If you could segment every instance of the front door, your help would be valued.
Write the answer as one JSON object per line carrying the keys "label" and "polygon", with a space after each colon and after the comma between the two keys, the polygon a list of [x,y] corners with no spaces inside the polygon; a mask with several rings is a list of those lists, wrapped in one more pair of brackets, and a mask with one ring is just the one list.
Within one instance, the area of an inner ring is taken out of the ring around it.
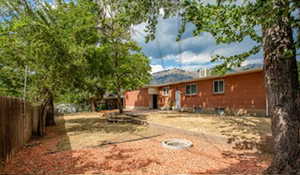
{"label": "front door", "polygon": [[177,90],[175,95],[176,105],[176,109],[181,109],[181,95],[179,90]]}
{"label": "front door", "polygon": [[154,95],[152,96],[153,98],[152,100],[153,104],[153,109],[158,109],[158,95]]}

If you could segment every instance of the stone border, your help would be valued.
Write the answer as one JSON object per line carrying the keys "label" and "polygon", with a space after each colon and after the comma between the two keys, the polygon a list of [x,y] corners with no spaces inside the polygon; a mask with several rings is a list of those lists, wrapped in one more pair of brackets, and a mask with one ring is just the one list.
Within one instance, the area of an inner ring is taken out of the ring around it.
{"label": "stone border", "polygon": [[108,122],[115,123],[130,123],[140,125],[148,125],[148,122],[146,121],[139,120],[127,114],[121,114],[126,116],[128,117],[122,117],[118,116],[118,113],[107,113],[103,115],[105,116],[105,117]]}

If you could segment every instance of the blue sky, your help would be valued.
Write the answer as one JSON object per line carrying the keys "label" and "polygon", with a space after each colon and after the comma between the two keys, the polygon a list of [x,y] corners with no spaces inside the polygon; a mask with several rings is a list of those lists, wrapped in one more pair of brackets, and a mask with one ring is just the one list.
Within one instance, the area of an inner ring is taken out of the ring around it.
{"label": "blue sky", "polygon": [[[134,27],[133,32],[133,37],[135,41],[137,41],[142,48],[145,55],[149,57],[151,61],[152,72],[162,71],[160,70],[175,68],[181,68],[187,70],[195,70],[206,67],[208,68],[213,67],[217,63],[211,63],[210,60],[212,56],[218,54],[228,56],[243,52],[249,50],[254,46],[258,44],[249,38],[245,38],[243,42],[230,44],[217,45],[213,37],[208,33],[204,33],[196,37],[192,36],[192,32],[194,28],[193,24],[188,25],[186,32],[183,36],[183,38],[180,42],[176,42],[176,37],[178,33],[178,29],[180,25],[180,19],[175,17],[170,19],[162,19],[159,21],[155,40],[145,44],[145,38],[146,33],[144,32],[145,24],[141,24]],[[258,63],[262,63],[263,58],[263,54],[261,51],[259,54],[253,55],[242,64],[244,65]]]}
{"label": "blue sky", "polygon": [[[176,42],[176,39],[180,25],[180,20],[177,16],[169,19],[160,19],[159,21],[155,40],[145,44],[145,38],[146,34],[144,31],[146,25],[142,24],[138,25],[133,28],[133,39],[141,46],[144,53],[151,61],[152,72],[162,71],[166,69],[179,68],[187,70],[196,70],[200,68],[210,68],[218,64],[210,62],[211,57],[218,54],[225,56],[229,56],[241,53],[250,50],[254,46],[258,44],[249,38],[245,38],[243,42],[229,44],[217,45],[213,37],[208,33],[202,33],[201,36],[193,37],[192,32],[195,27],[191,24],[187,25],[186,31],[180,42]],[[242,64],[244,65],[262,63],[263,61],[263,53],[262,51],[257,54],[251,56]],[[215,0],[209,0],[208,3],[215,3]],[[53,0],[48,0],[48,2],[53,2]]]}
{"label": "blue sky", "polygon": [[[191,71],[194,71],[200,68],[209,68],[214,67],[217,63],[210,62],[212,56],[217,55],[229,56],[245,52],[254,47],[257,43],[249,38],[245,38],[241,43],[237,43],[217,45],[213,37],[208,33],[203,33],[199,36],[195,37],[191,35],[194,28],[193,24],[188,25],[181,41],[176,43],[176,38],[178,33],[178,29],[180,25],[180,19],[175,17],[168,19],[163,19],[159,20],[156,36],[155,40],[145,44],[145,39],[146,34],[144,31],[146,24],[142,24],[138,25],[133,28],[133,39],[141,46],[144,53],[151,61],[152,72],[156,72],[168,69],[179,68]],[[263,64],[263,52],[261,51],[255,55],[250,56],[242,65],[243,66],[250,64]],[[256,32],[261,33],[259,29]],[[300,60],[300,56],[296,57]]]}

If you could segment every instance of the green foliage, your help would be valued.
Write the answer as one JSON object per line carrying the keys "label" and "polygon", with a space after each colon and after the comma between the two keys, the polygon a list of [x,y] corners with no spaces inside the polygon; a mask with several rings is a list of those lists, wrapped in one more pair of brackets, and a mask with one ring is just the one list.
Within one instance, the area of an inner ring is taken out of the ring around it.
{"label": "green foliage", "polygon": [[18,97],[22,96],[23,89],[24,83],[23,85],[24,79],[24,72],[15,70],[8,66],[4,65],[0,65],[0,96],[16,96]]}
{"label": "green foliage", "polygon": [[[9,60],[12,70],[16,71],[20,70],[27,65],[32,73],[30,76],[32,89],[28,89],[34,93],[42,95],[44,89],[48,89],[55,94],[59,94],[67,88],[74,86],[76,81],[81,78],[82,74],[81,70],[87,67],[88,58],[90,57],[88,50],[97,50],[96,45],[99,39],[99,35],[96,27],[96,20],[97,16],[95,15],[96,5],[86,0],[82,0],[74,2],[72,1],[68,3],[62,2],[55,9],[46,2],[38,1],[29,2],[17,0],[11,1],[6,1],[2,0],[0,4],[10,10],[10,14],[15,14],[8,20],[1,21],[0,28],[2,33],[7,34],[1,36],[1,60],[5,61]],[[11,81],[15,78],[9,75],[5,77]],[[20,4],[20,7],[14,5],[14,3]]]}
{"label": "green foliage", "polygon": [[80,103],[91,98],[100,98],[108,90],[116,92],[117,91],[136,88],[148,82],[150,76],[149,72],[150,70],[149,61],[140,51],[136,44],[130,38],[130,26],[136,22],[127,15],[123,2],[115,0],[111,1],[105,0],[101,1],[79,0],[73,0],[69,1],[61,0],[55,0],[55,6],[44,0],[0,0],[0,13],[1,17],[0,26],[0,42],[1,48],[0,53],[0,70],[1,74],[0,87],[0,93],[5,95],[10,94],[16,96],[21,96],[24,83],[24,70],[25,66],[29,67],[28,75],[29,85],[27,90],[32,101],[38,101],[39,97],[43,97],[44,93],[49,91],[57,97],[56,101],[61,102],[75,102]]}
{"label": "green foliage", "polygon": [[132,54],[128,53],[132,50],[128,50],[128,47],[131,48],[133,44],[129,43],[123,43],[115,52],[115,56],[112,57],[112,73],[109,79],[109,86],[111,91],[115,93],[120,93],[122,89],[123,90],[131,90],[136,89],[141,87],[145,84],[149,83],[151,76],[150,74],[151,68],[149,64],[149,59],[142,54],[140,53],[134,53]]}
{"label": "green foliage", "polygon": [[[141,49],[131,39],[130,27],[136,22],[137,18],[131,18],[133,13],[128,13],[129,8],[128,4],[123,1],[104,1],[104,7],[108,7],[104,10],[114,17],[99,21],[99,26],[102,30],[106,31],[104,36],[106,43],[104,44],[109,50],[106,56],[109,60],[109,64],[111,72],[108,76],[107,85],[109,91],[117,94],[121,96],[122,91],[134,89],[138,88],[149,82],[151,77],[150,72],[151,69],[149,60],[141,53]],[[137,4],[131,1],[131,5],[135,5]]]}
{"label": "green foliage", "polygon": [[[215,69],[220,72],[224,72],[232,67],[240,66],[242,62],[246,60],[250,56],[260,51],[262,46],[262,34],[259,30],[271,26],[277,22],[278,17],[286,18],[294,29],[300,29],[299,12],[300,2],[294,0],[290,1],[284,0],[255,0],[257,1],[249,0],[220,0],[216,1],[196,0],[182,0],[178,1],[158,0],[154,2],[150,0],[145,0],[136,5],[131,5],[135,11],[133,14],[148,23],[147,30],[149,33],[147,40],[151,40],[155,38],[155,32],[158,18],[162,16],[166,17],[179,15],[182,20],[181,26],[177,40],[179,40],[185,31],[185,25],[191,23],[195,25],[194,36],[199,36],[203,32],[209,32],[215,39],[218,44],[238,43],[243,41],[246,38],[250,38],[258,43],[257,45],[244,53],[239,54],[227,57],[217,55],[211,60],[222,63]],[[296,48],[300,48],[300,30],[295,30],[297,33],[297,37],[295,41]],[[289,5],[285,8],[277,8],[282,3],[287,3]],[[294,54],[293,51],[287,50],[287,55]],[[164,15],[161,15],[161,11],[164,11]],[[290,15],[293,13],[297,15]]]}

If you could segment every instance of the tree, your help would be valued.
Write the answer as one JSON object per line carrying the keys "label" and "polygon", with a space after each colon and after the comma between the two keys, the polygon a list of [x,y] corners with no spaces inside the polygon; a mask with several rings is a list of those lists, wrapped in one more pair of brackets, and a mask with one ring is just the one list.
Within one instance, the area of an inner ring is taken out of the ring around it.
{"label": "tree", "polygon": [[5,66],[3,61],[0,62],[2,63],[0,66],[0,96],[9,96],[22,97],[23,95],[24,86],[25,68],[23,71],[19,70],[16,70],[6,64]]}
{"label": "tree", "polygon": [[[299,30],[293,30],[300,27],[299,18],[298,20],[299,12],[300,2],[295,0],[245,0],[241,1],[233,0],[218,0],[217,3],[201,0],[184,0],[180,1],[168,0],[160,0],[154,1],[146,0],[139,3],[127,3],[128,10],[134,17],[142,19],[148,23],[147,31],[150,33],[147,39],[154,39],[155,35],[155,28],[159,17],[161,9],[164,9],[164,17],[167,17],[179,14],[182,20],[182,26],[180,30],[178,40],[185,29],[186,23],[192,23],[196,26],[193,34],[197,36],[204,32],[209,32],[216,39],[217,43],[224,43],[241,42],[247,37],[257,42],[256,46],[247,52],[227,57],[217,55],[211,61],[219,61],[223,63],[216,68],[221,72],[225,72],[229,68],[238,66],[250,56],[260,51],[262,47],[264,54],[264,60],[265,82],[269,109],[272,122],[272,132],[274,140],[274,156],[271,166],[264,172],[268,174],[291,174],[299,171],[299,164],[295,163],[299,157],[299,137],[300,105],[297,101],[299,93],[299,88],[296,58],[296,50],[300,45],[300,37]],[[298,36],[293,38],[295,31]],[[291,15],[296,13],[298,15]]]}
{"label": "tree", "polygon": [[54,119],[54,108],[53,103],[55,96],[68,87],[75,85],[78,78],[81,74],[76,70],[82,70],[83,67],[86,67],[88,54],[87,50],[95,50],[99,37],[96,27],[96,4],[87,0],[73,1],[67,2],[58,0],[55,8],[45,1],[7,0],[0,0],[1,11],[2,19],[0,22],[0,27],[3,40],[1,40],[1,60],[11,60],[13,66],[12,70],[22,70],[26,65],[30,68],[32,81],[30,90],[34,96],[33,101],[42,102],[43,111],[48,111],[46,120],[47,125],[51,125],[55,124]]}
{"label": "tree", "polygon": [[137,18],[132,18],[124,6],[126,5],[125,1],[113,0],[95,0],[100,7],[101,7],[98,13],[99,16],[106,16],[98,21],[98,29],[102,31],[103,35],[100,46],[104,47],[109,48],[109,52],[106,52],[106,57],[109,61],[111,71],[108,76],[107,83],[107,91],[117,94],[117,101],[120,114],[123,113],[123,108],[122,97],[123,93],[127,90],[135,89],[141,87],[149,82],[151,78],[150,72],[151,68],[150,65],[149,60],[146,56],[141,53],[141,49],[137,45],[131,38],[131,26],[137,23]]}
{"label": "tree", "polygon": [[[3,21],[0,22],[1,33],[5,34],[3,42],[0,42],[3,49],[0,58],[6,61],[12,60],[13,70],[23,70],[24,67],[29,66],[31,74],[30,76],[31,84],[30,93],[32,97],[31,101],[39,101],[43,99],[42,104],[47,111],[51,111],[47,121],[49,125],[54,124],[53,109],[53,104],[56,97],[68,96],[68,94],[77,93],[72,99],[86,98],[90,103],[92,111],[96,110],[96,101],[101,100],[107,88],[107,83],[116,84],[113,80],[117,74],[111,70],[123,72],[126,67],[124,75],[135,74],[131,66],[141,66],[146,73],[141,72],[142,77],[149,74],[149,63],[136,46],[130,39],[130,25],[124,12],[120,6],[115,6],[117,1],[101,1],[79,0],[73,1],[57,0],[51,6],[46,0],[36,0],[32,1],[24,0],[0,0],[1,12]],[[139,81],[130,85],[121,84],[122,86],[131,87],[135,84],[140,85],[143,81],[139,79]],[[124,60],[129,62],[133,61],[135,64],[125,66]],[[110,86],[112,91],[117,91],[120,97],[120,92]],[[139,64],[134,62],[133,60],[142,62]],[[116,61],[122,63],[115,66]],[[119,79],[123,78],[118,75]]]}
{"label": "tree", "polygon": [[[123,105],[121,95],[127,90],[137,89],[137,88],[141,87],[149,82],[151,77],[150,72],[151,68],[149,64],[149,59],[142,54],[138,52],[138,48],[135,43],[131,42],[125,43],[119,43],[117,48],[113,52],[113,54],[111,58],[112,72],[108,82],[109,82],[108,86],[111,91],[117,95],[118,104],[119,112],[123,114]],[[138,53],[129,53],[134,51]]]}
{"label": "tree", "polygon": [[[109,74],[111,74],[111,68],[109,60],[105,53],[110,52],[108,51],[112,49],[107,48],[103,45],[98,47],[90,49],[88,52],[87,63],[84,67],[83,65],[80,70],[76,70],[81,73],[77,78],[76,84],[72,87],[66,90],[64,94],[71,95],[73,98],[72,103],[76,103],[81,102],[89,103],[91,111],[95,112],[97,108],[97,101],[101,101],[108,88],[107,87],[107,82]],[[74,97],[74,92],[76,94]]]}

